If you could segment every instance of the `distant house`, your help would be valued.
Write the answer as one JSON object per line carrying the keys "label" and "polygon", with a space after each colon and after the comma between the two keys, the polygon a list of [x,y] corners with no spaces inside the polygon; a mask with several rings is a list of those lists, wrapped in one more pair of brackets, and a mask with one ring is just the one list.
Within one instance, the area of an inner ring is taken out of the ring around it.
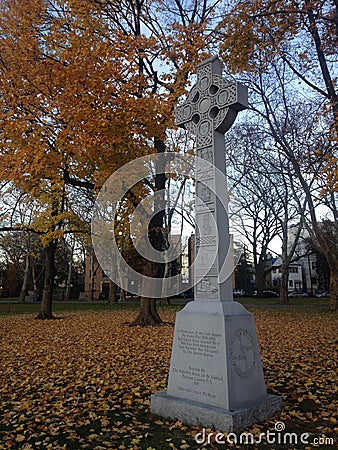
{"label": "distant house", "polygon": [[[298,291],[303,291],[303,268],[302,264],[298,263],[292,263],[289,267],[289,279],[288,290],[289,292]],[[272,261],[271,282],[273,289],[279,289],[281,285],[282,269],[282,260],[280,256]]]}
{"label": "distant house", "polygon": [[[302,269],[302,281],[303,285],[302,290],[309,293],[310,295],[314,295],[319,288],[317,268],[317,255],[309,250],[309,234],[307,230],[303,230],[296,247],[295,254],[294,256],[298,258],[297,263],[301,265]],[[292,228],[290,231],[291,237],[290,241],[292,242]]]}

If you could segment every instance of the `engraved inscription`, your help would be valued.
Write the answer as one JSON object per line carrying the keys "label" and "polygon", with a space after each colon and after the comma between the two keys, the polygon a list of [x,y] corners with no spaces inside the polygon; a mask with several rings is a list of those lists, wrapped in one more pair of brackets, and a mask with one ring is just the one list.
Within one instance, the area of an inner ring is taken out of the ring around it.
{"label": "engraved inscription", "polygon": [[185,354],[191,354],[208,357],[212,357],[219,354],[219,349],[221,334],[210,332],[198,331],[196,330],[194,331],[179,329],[178,334],[179,349]]}
{"label": "engraved inscription", "polygon": [[217,279],[213,280],[209,277],[204,277],[202,280],[197,283],[197,292],[200,293],[217,293],[218,289],[218,287],[216,283]]}
{"label": "engraved inscription", "polygon": [[[173,367],[172,371],[176,378],[178,384],[176,390],[210,399],[215,399],[216,395],[214,391],[217,384],[221,386],[224,380],[222,375],[211,370],[206,367],[205,362],[202,369],[198,363],[201,357],[205,358],[209,361],[219,357],[221,341],[222,335],[217,333],[193,330],[179,329],[176,333],[178,341],[178,348],[180,352],[192,361],[191,364],[185,367]],[[192,360],[193,356],[197,359]]]}

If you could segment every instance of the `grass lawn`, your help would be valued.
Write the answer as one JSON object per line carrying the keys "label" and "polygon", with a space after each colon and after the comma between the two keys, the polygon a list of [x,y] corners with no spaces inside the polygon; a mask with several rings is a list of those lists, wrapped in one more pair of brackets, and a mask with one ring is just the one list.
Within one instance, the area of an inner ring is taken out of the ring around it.
{"label": "grass lawn", "polygon": [[[319,306],[324,308],[328,306],[329,302],[329,298],[306,297],[304,298],[299,297],[297,298],[289,298],[289,306],[294,306],[315,307]],[[280,301],[279,298],[253,298],[247,297],[249,298],[240,298],[235,300],[243,304],[248,305],[261,305],[265,306],[274,305],[280,305]]]}
{"label": "grass lawn", "polygon": [[[110,305],[106,301],[84,302],[75,301],[67,302],[53,302],[53,312],[57,315],[62,315],[63,312],[72,311],[79,311],[77,312],[86,311],[90,312],[108,311],[128,309],[133,309],[137,310],[139,303],[136,301],[125,303],[121,303]],[[0,301],[0,315],[23,314],[38,314],[40,307],[40,302],[34,302],[21,303],[14,299],[9,299]]]}
{"label": "grass lawn", "polygon": [[[128,298],[126,303],[121,303],[110,305],[106,301],[82,302],[78,301],[64,302],[58,301],[53,303],[53,311],[56,313],[61,313],[65,311],[111,311],[125,309],[137,309],[140,301],[136,298],[132,299]],[[0,315],[33,313],[38,314],[40,303],[26,302],[28,303],[20,303],[17,298],[0,299]],[[329,298],[315,298],[290,298],[288,307],[296,306],[309,307],[320,307],[325,308],[328,306]],[[244,298],[235,298],[234,300],[248,306],[273,306],[275,307],[279,305],[279,298],[254,298],[246,297]],[[172,307],[175,309],[177,305],[183,306],[193,299],[171,298]]]}
{"label": "grass lawn", "polygon": [[[203,429],[150,415],[150,393],[165,389],[169,366],[175,313],[181,306],[160,308],[160,315],[168,324],[161,327],[132,328],[128,326],[137,313],[137,305],[121,304],[111,306],[104,303],[55,304],[54,311],[61,320],[41,321],[33,319],[38,309],[38,304],[12,305],[10,313],[6,312],[7,304],[0,303],[0,449],[122,449],[196,449],[201,448],[276,449],[281,448],[290,449],[335,448],[324,440],[333,438],[337,425],[337,405],[335,401],[337,374],[335,351],[337,317],[335,313],[319,309],[248,307],[254,313],[268,392],[283,396],[284,406],[281,416],[247,429],[258,439],[259,433],[273,432],[276,421],[282,421],[288,433],[310,433],[309,442],[322,438],[321,445],[287,445],[263,443],[259,445],[197,444],[194,438]],[[14,314],[20,306],[24,314]]]}

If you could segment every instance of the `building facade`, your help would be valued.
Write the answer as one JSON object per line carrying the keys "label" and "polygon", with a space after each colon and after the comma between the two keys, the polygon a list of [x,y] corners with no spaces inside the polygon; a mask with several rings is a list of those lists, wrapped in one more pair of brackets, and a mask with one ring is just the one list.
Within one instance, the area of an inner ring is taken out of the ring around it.
{"label": "building facade", "polygon": [[[302,264],[298,263],[292,263],[289,267],[289,277],[288,290],[289,292],[298,291],[303,291],[304,287],[303,286],[303,268]],[[272,265],[271,277],[271,281],[272,289],[279,290],[281,285],[282,271],[282,263],[281,256],[275,259]]]}

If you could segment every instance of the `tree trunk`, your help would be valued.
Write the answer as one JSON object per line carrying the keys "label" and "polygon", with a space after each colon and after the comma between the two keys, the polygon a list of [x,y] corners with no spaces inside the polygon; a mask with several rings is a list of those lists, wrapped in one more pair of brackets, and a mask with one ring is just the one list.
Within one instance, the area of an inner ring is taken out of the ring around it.
{"label": "tree trunk", "polygon": [[159,304],[162,306],[169,306],[170,304],[170,298],[168,297],[161,297]]}
{"label": "tree trunk", "polygon": [[38,295],[37,278],[35,272],[35,268],[36,267],[32,266],[32,272],[31,270],[32,276],[32,280],[33,286],[34,296],[36,299]]}
{"label": "tree trunk", "polygon": [[39,291],[38,282],[42,276],[44,272],[45,268],[43,266],[38,276],[36,276],[35,269],[36,269],[32,263],[31,262],[32,270],[31,269],[33,288],[35,301],[37,301],[39,297],[40,293]]}
{"label": "tree trunk", "polygon": [[[130,326],[154,326],[163,324],[162,320],[158,314],[156,304],[156,299],[152,298],[145,297],[141,297],[139,314],[136,319],[132,322]],[[162,269],[159,264],[151,261],[146,261],[144,267],[143,275],[150,277],[153,277],[159,274]],[[147,280],[144,281],[147,282]]]}
{"label": "tree trunk", "polygon": [[111,282],[110,285],[109,293],[108,304],[116,304],[117,302],[116,289],[117,287],[115,283],[113,282]]}
{"label": "tree trunk", "polygon": [[55,240],[48,244],[48,245],[45,249],[45,275],[44,282],[43,295],[41,303],[40,311],[36,319],[53,319],[52,308],[52,299],[54,279],[56,273],[54,263],[57,241]]}
{"label": "tree trunk", "polygon": [[265,287],[265,281],[264,272],[262,271],[260,266],[258,266],[255,272],[256,279],[257,295],[258,298],[262,298],[263,296],[263,291]]}
{"label": "tree trunk", "polygon": [[281,278],[280,295],[280,304],[284,305],[289,304],[288,291],[289,275],[289,271],[288,267],[283,267],[283,264],[282,267],[282,274]]}
{"label": "tree trunk", "polygon": [[90,275],[91,273],[90,280],[90,301],[94,301],[95,297],[95,286],[94,283],[96,270],[95,272],[94,267],[94,261],[93,250],[94,249],[90,248]]}
{"label": "tree trunk", "polygon": [[[170,305],[170,300],[168,296],[164,289],[162,289],[162,292],[161,297],[159,303],[161,306]],[[171,266],[172,262],[168,262],[166,261],[164,265],[164,278],[173,276],[172,275],[171,270]]]}
{"label": "tree trunk", "polygon": [[126,291],[123,289],[121,289],[120,296],[120,302],[125,302],[126,300]]}
{"label": "tree trunk", "polygon": [[[149,241],[153,248],[159,251],[163,251],[167,249],[167,242],[165,234],[168,231],[164,229],[165,201],[164,192],[166,181],[165,168],[163,159],[159,159],[155,165],[155,190],[158,194],[154,201],[154,209],[155,213],[151,218],[148,230]],[[163,322],[157,312],[156,303],[156,299],[145,297],[141,297],[139,315],[130,326],[153,326],[162,324]],[[143,273],[144,277],[164,278],[164,263],[157,263],[146,260],[144,264]],[[158,154],[165,153],[165,145],[163,140],[155,137],[154,140],[154,146]]]}
{"label": "tree trunk", "polygon": [[65,297],[65,301],[70,301],[71,291],[71,279],[73,263],[73,253],[71,253],[70,261],[69,261],[67,278],[66,285]]}
{"label": "tree trunk", "polygon": [[24,276],[20,294],[19,299],[20,302],[24,302],[25,300],[26,293],[27,289],[28,279],[29,274],[30,262],[29,254],[27,254],[25,258],[25,263]]}
{"label": "tree trunk", "polygon": [[136,319],[132,322],[130,326],[157,326],[163,324],[163,322],[157,312],[156,303],[156,299],[153,298],[141,297],[140,306],[140,310],[139,314]]}
{"label": "tree trunk", "polygon": [[336,264],[334,267],[330,267],[330,290],[329,305],[329,309],[333,311],[337,311],[338,301],[338,270]]}

